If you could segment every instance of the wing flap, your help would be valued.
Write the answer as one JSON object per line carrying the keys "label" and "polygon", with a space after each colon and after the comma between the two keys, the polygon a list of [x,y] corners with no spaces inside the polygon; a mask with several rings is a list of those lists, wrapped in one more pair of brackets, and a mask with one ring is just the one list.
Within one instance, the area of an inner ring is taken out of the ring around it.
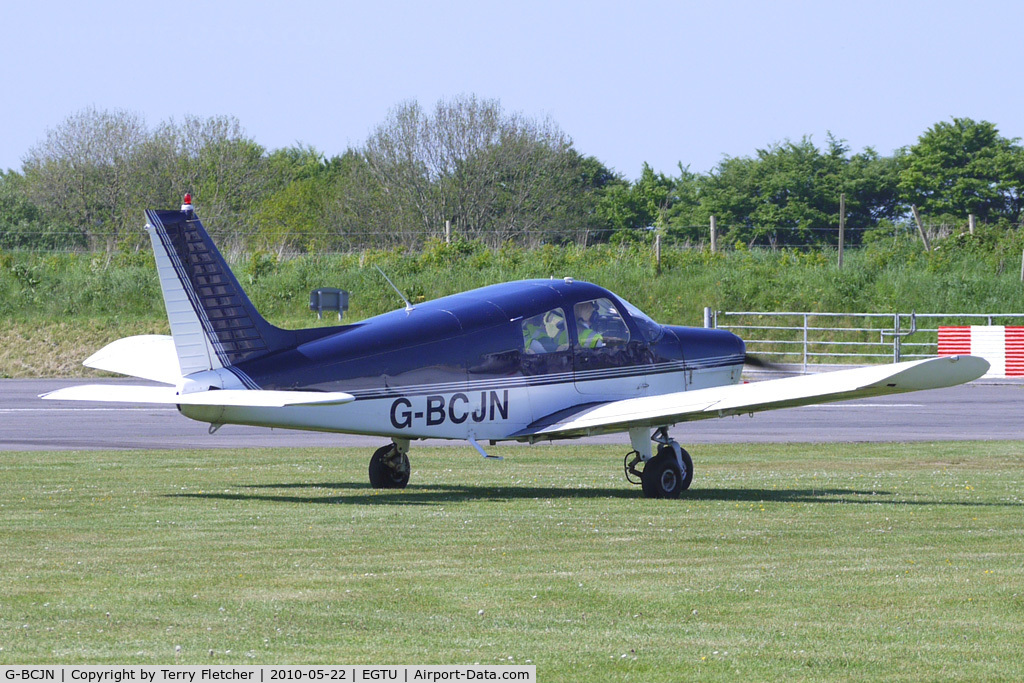
{"label": "wing flap", "polygon": [[976,356],[952,356],[846,370],[745,384],[726,386],[609,402],[551,416],[535,423],[515,436],[540,436],[559,437],[582,436],[639,427],[655,427],[683,422],[731,415],[951,386],[979,379],[988,369],[988,362]]}
{"label": "wing flap", "polygon": [[174,405],[197,405],[231,407],[275,407],[329,405],[338,405],[355,401],[355,396],[342,392],[277,391],[267,390],[213,390],[179,394],[174,387],[161,387],[122,385],[81,385],[61,389],[41,395],[42,399],[53,400],[114,402]]}

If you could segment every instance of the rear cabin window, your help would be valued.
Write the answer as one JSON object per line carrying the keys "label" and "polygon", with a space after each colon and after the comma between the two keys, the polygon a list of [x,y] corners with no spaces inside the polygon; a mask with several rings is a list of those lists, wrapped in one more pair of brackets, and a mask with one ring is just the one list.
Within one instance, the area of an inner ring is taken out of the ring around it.
{"label": "rear cabin window", "polygon": [[555,308],[544,313],[525,319],[522,323],[524,354],[545,354],[569,349],[569,343],[565,313],[562,308]]}

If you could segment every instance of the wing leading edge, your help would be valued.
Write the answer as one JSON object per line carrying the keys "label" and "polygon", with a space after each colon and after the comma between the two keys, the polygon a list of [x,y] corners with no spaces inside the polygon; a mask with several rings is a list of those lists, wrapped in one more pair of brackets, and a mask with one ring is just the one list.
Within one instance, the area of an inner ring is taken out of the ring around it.
{"label": "wing leading edge", "polygon": [[355,401],[354,395],[341,392],[328,392],[253,390],[215,390],[179,393],[175,387],[124,385],[81,385],[61,389],[41,395],[42,399],[50,400],[91,401],[175,405],[217,406],[226,407],[273,407],[328,405],[337,405]]}
{"label": "wing leading edge", "polygon": [[559,412],[537,421],[513,437],[556,438],[584,436],[641,427],[653,428],[682,422],[770,410],[952,386],[980,378],[989,368],[988,362],[976,356],[951,356],[743,384],[732,385],[603,403]]}

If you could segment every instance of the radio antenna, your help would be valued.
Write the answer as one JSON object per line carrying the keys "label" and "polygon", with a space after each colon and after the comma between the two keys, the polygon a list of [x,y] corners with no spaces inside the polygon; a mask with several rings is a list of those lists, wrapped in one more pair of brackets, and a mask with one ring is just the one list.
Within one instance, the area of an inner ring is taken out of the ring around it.
{"label": "radio antenna", "polygon": [[401,291],[393,283],[379,266],[375,265],[374,266],[382,276],[395,291],[405,304],[405,310],[408,312],[414,311],[414,307]]}

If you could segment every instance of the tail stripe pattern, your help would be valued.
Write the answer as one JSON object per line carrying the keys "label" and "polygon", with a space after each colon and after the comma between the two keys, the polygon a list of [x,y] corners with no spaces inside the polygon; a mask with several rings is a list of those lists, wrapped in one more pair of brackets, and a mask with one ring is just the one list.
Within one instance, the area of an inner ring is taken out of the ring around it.
{"label": "tail stripe pattern", "polygon": [[246,359],[266,354],[269,350],[260,328],[269,326],[256,312],[220,254],[210,241],[198,219],[190,212],[146,211],[159,250],[166,254],[178,281],[178,285],[201,328],[219,364],[209,357],[207,367],[186,367],[178,332],[174,330],[175,314],[181,319],[189,317],[169,295],[168,289],[173,283],[162,282],[169,315],[184,374],[219,367],[228,367]]}

